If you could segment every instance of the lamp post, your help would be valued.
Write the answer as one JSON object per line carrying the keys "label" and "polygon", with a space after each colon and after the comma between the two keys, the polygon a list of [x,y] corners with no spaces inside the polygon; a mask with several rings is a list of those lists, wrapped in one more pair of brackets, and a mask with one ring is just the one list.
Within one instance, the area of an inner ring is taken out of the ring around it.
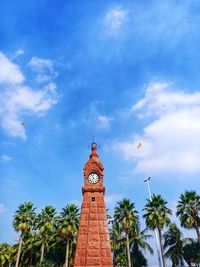
{"label": "lamp post", "polygon": [[[157,252],[158,260],[159,267],[163,267],[162,261],[161,260],[161,256],[159,243],[157,229],[154,230],[154,235],[156,244],[156,248]],[[152,196],[150,186],[150,181],[151,177],[149,177],[145,180],[143,181],[147,183],[149,196],[150,201],[152,201]]]}

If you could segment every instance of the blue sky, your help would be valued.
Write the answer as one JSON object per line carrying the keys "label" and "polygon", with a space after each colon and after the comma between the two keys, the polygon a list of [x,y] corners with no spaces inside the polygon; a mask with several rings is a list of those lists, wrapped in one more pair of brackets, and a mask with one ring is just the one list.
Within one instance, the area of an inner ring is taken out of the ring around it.
{"label": "blue sky", "polygon": [[[142,180],[151,175],[153,192],[162,194],[174,211],[179,195],[187,189],[195,189],[199,194],[200,156],[200,49],[200,1],[123,1],[24,1],[1,1],[0,18],[0,184],[0,226],[3,230],[0,241],[13,242],[18,235],[12,230],[12,217],[19,204],[31,200],[39,210],[47,204],[53,204],[59,212],[68,202],[82,203],[81,188],[83,181],[83,166],[90,153],[89,146],[94,136],[100,146],[99,154],[105,168],[106,201],[111,213],[116,202],[124,197],[128,197],[134,202],[141,216],[148,190]],[[152,257],[148,259],[153,264],[156,258]],[[144,145],[137,150],[138,142]]]}

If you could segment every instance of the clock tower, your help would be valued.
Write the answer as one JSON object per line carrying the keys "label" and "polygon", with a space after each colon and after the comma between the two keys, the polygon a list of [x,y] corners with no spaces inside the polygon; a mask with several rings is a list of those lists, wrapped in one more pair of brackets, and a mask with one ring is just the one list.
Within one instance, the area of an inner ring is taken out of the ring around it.
{"label": "clock tower", "polygon": [[84,185],[82,189],[83,199],[81,210],[80,224],[79,228],[75,259],[74,262],[74,267],[113,267],[112,258],[108,228],[105,204],[104,200],[105,188],[103,184],[103,172],[104,168],[98,156],[96,143],[92,143],[91,150],[91,154],[89,159],[86,163],[84,167]]}

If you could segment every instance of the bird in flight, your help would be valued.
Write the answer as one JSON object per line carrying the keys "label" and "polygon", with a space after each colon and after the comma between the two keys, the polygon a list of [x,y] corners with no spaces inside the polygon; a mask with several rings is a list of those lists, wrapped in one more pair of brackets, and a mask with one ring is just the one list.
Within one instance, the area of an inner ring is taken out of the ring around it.
{"label": "bird in flight", "polygon": [[26,124],[24,122],[20,122],[22,127],[26,128]]}
{"label": "bird in flight", "polygon": [[140,149],[142,147],[142,143],[138,143],[137,148],[138,149]]}

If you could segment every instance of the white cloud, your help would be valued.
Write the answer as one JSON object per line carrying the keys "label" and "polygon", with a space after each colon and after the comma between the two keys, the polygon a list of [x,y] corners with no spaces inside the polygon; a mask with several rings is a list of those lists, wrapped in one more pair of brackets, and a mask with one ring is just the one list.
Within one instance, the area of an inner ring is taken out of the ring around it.
{"label": "white cloud", "polygon": [[37,82],[41,83],[50,81],[51,80],[51,76],[46,74],[38,74],[36,77]]}
{"label": "white cloud", "polygon": [[106,129],[110,127],[110,121],[113,119],[107,116],[99,115],[97,117],[97,127],[99,128]]}
{"label": "white cloud", "polygon": [[12,59],[14,59],[22,55],[24,55],[24,50],[20,49],[16,51],[13,56]]}
{"label": "white cloud", "polygon": [[48,59],[44,59],[36,57],[31,57],[33,58],[29,61],[28,65],[36,74],[37,72],[36,79],[38,83],[42,83],[46,82],[51,81],[57,76],[57,72],[54,71],[53,65],[53,61]]}
{"label": "white cloud", "polygon": [[43,59],[36,57],[32,57],[32,58],[28,64],[31,67],[36,71],[46,69],[50,69],[48,70],[53,71],[53,62],[51,60],[47,59]]}
{"label": "white cloud", "polygon": [[8,162],[12,160],[12,157],[11,157],[7,155],[2,155],[1,157],[1,161],[4,162]]}
{"label": "white cloud", "polygon": [[145,8],[138,8],[133,5],[130,11],[130,18],[131,22],[130,27],[130,34],[136,38],[139,36],[139,38],[145,38],[146,41],[151,41],[151,45],[155,41],[160,41],[160,40],[169,46],[181,41],[183,37],[186,38],[186,36],[192,38],[199,32],[198,26],[198,22],[199,18],[198,16],[192,7],[194,5],[193,1],[184,1],[180,2],[172,1],[154,1],[154,3],[149,5]]}
{"label": "white cloud", "polygon": [[24,50],[20,49],[16,51],[16,54],[17,56],[22,55],[24,54]]}
{"label": "white cloud", "polygon": [[[136,160],[136,167],[137,171],[145,173],[176,172],[187,174],[198,172],[200,172],[200,138],[200,93],[185,93],[182,91],[174,90],[171,84],[163,83],[151,83],[148,87],[144,98],[134,105],[131,111],[137,111],[140,118],[146,118],[147,116],[150,122],[143,130],[143,134],[140,136],[134,134],[130,141],[117,143],[117,148],[122,151],[126,159],[132,159]],[[142,143],[142,147],[138,150],[136,145],[140,142]]]}
{"label": "white cloud", "polygon": [[104,115],[103,115],[99,112],[98,108],[99,102],[95,101],[96,102],[91,102],[89,109],[89,110],[86,115],[84,113],[84,117],[82,119],[83,122],[86,123],[91,124],[96,127],[97,130],[108,130],[110,127],[111,122],[113,119],[114,118]]}
{"label": "white cloud", "polygon": [[21,114],[33,114],[41,116],[54,105],[57,103],[57,99],[56,86],[55,84],[49,84],[41,90],[35,91],[28,87],[22,86],[16,87],[15,89],[9,90],[1,94],[0,104],[1,104],[0,114],[1,118],[1,123],[4,129],[11,135],[16,137],[18,136],[24,139],[26,137],[25,133],[25,129],[21,123]]}
{"label": "white cloud", "polygon": [[2,203],[0,203],[0,214],[4,213],[6,210],[5,205]]}
{"label": "white cloud", "polygon": [[0,84],[7,84],[11,85],[15,84],[19,84],[23,82],[25,78],[20,69],[19,66],[13,63],[1,52],[0,53]]}
{"label": "white cloud", "polygon": [[107,32],[111,34],[115,34],[119,32],[120,29],[125,21],[127,17],[127,12],[125,10],[119,9],[115,8],[117,9],[113,9],[109,11],[108,11],[103,19],[106,29]]}
{"label": "white cloud", "polygon": [[185,38],[189,38],[191,40],[196,40],[196,36],[198,36],[199,28],[198,29],[199,21],[199,16],[194,10],[194,1],[184,1],[180,2],[174,1],[155,1],[150,4],[139,5],[134,1],[130,1],[129,7],[125,9],[123,6],[115,6],[106,13],[103,19],[104,28],[103,31],[104,35],[118,37],[122,33],[134,40],[143,39],[148,43],[154,44],[154,42],[161,42],[168,46],[174,45],[185,40]]}
{"label": "white cloud", "polygon": [[[57,98],[56,83],[50,82],[43,86],[42,89],[38,90],[33,89],[23,83],[23,79],[17,79],[13,80],[13,68],[11,67],[7,73],[7,75],[4,75],[4,80],[0,77],[2,84],[2,90],[0,94],[0,122],[1,126],[5,129],[8,134],[15,137],[20,137],[24,139],[26,138],[25,128],[22,123],[22,115],[35,115],[40,116],[45,114],[51,107],[57,103]],[[4,60],[8,66],[14,66],[14,69],[18,76],[19,77],[24,77],[20,70],[18,66],[9,61],[10,60],[3,55]]]}
{"label": "white cloud", "polygon": [[160,83],[156,82],[158,83],[152,83],[147,87],[145,97],[133,106],[132,111],[142,111],[141,116],[150,116],[154,115],[161,116],[167,113],[170,113],[178,111],[189,108],[199,107],[200,105],[200,92],[198,92],[191,94],[176,90],[171,90],[171,85],[168,83]]}

